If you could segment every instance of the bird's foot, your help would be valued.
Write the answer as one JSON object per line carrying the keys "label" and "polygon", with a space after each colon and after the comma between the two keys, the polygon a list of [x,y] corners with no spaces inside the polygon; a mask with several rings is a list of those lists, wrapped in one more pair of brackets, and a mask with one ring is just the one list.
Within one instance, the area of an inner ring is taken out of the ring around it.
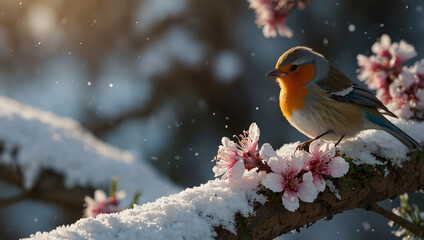
{"label": "bird's foot", "polygon": [[316,139],[313,139],[306,141],[300,144],[296,147],[295,152],[298,150],[302,150],[308,152],[309,152],[309,148],[310,144]]}

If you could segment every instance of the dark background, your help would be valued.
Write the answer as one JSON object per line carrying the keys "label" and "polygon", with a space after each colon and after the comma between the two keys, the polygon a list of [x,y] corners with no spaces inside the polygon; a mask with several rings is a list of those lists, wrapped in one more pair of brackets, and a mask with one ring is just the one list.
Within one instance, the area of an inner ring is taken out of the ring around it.
{"label": "dark background", "polygon": [[[348,76],[356,82],[357,54],[370,55],[371,45],[385,32],[395,41],[403,39],[415,46],[418,56],[409,65],[423,57],[424,14],[423,1],[388,0],[380,1],[358,0],[341,1],[315,0],[303,10],[295,10],[286,21],[294,34],[293,38],[265,38],[255,24],[255,14],[246,1],[210,0],[152,0],[146,1],[66,0],[32,0],[23,1],[1,0],[0,5],[0,94],[60,115],[76,119],[97,136],[110,144],[132,151],[145,161],[155,166],[164,176],[185,187],[192,187],[213,178],[211,158],[216,154],[221,137],[239,134],[253,122],[257,123],[261,130],[260,144],[268,142],[276,148],[288,142],[307,139],[286,122],[278,107],[279,88],[273,79],[264,76],[273,69],[279,56],[293,46],[306,45],[321,53]],[[0,210],[0,239],[14,239],[27,236],[38,231],[47,231],[59,225],[71,223],[81,215],[43,202],[25,201]],[[385,219],[362,210],[356,210],[335,216],[331,222],[321,221],[299,234],[287,235],[283,239],[395,239]],[[1,184],[0,192],[13,191],[12,187]],[[397,198],[393,203],[385,202],[382,206],[398,207]],[[415,196],[410,200],[423,202],[423,196]]]}

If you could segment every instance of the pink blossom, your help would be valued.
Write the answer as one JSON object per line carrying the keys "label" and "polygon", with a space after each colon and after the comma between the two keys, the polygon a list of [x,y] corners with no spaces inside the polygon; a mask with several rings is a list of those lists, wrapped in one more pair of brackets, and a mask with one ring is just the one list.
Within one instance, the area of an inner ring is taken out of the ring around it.
{"label": "pink blossom", "polygon": [[380,39],[381,40],[373,44],[371,49],[372,51],[373,52],[379,56],[382,57],[390,58],[391,56],[389,50],[391,46],[391,41],[390,37],[387,34],[383,34]]}
{"label": "pink blossom", "polygon": [[421,90],[418,86],[420,80],[409,68],[404,68],[404,71],[400,73],[398,77],[390,84],[389,88],[389,92],[392,99],[387,105],[388,109],[390,110],[399,117],[406,119],[408,119],[414,116],[414,109],[421,109],[422,102],[423,102]]}
{"label": "pink blossom", "polygon": [[410,70],[419,78],[418,88],[424,88],[424,59],[423,59],[420,61],[415,63],[414,66],[412,66]]}
{"label": "pink blossom", "polygon": [[388,60],[375,56],[367,57],[359,53],[357,57],[358,65],[362,68],[357,78],[362,81],[366,81],[366,83],[370,89],[376,89],[387,86],[389,84],[388,82],[389,72],[387,67],[389,63]]}
{"label": "pink blossom", "polygon": [[388,109],[394,113],[394,114],[400,118],[405,119],[409,119],[414,116],[414,112],[412,110],[410,102],[405,99],[397,98],[399,99],[394,99],[386,105]]}
{"label": "pink blossom", "polygon": [[87,217],[94,217],[101,213],[109,213],[118,212],[123,210],[126,208],[120,207],[118,205],[120,200],[121,200],[126,197],[125,196],[125,192],[123,191],[119,191],[114,194],[115,195],[108,198],[103,190],[96,190],[94,193],[94,200],[90,197],[86,196],[84,199],[86,204],[86,207],[84,211],[84,216]]}
{"label": "pink blossom", "polygon": [[245,168],[243,159],[238,155],[238,151],[239,152],[235,143],[226,137],[222,137],[222,145],[219,146],[218,154],[216,158],[216,164],[213,168],[213,172],[215,173],[215,177],[224,174],[221,179],[233,178],[237,180],[241,179],[243,175]]}
{"label": "pink blossom", "polygon": [[391,45],[389,50],[392,57],[392,61],[397,61],[398,58],[400,62],[404,62],[413,58],[417,56],[417,52],[415,50],[414,46],[407,43],[406,41],[402,40],[398,43],[394,43]]}
{"label": "pink blossom", "polygon": [[[277,32],[282,36],[291,38],[293,34],[291,30],[287,27],[285,22],[288,15],[287,12],[296,6],[292,4],[287,4],[287,1],[280,1],[283,3],[278,5],[279,10],[277,10],[277,1],[269,0],[248,0],[250,4],[250,8],[254,9],[256,13],[256,22],[259,27],[263,27],[263,33],[265,37],[277,37]],[[287,7],[291,8],[287,10]],[[287,6],[284,6],[285,3]],[[283,9],[284,11],[280,10]]]}
{"label": "pink blossom", "polygon": [[256,167],[259,167],[263,165],[262,159],[260,157],[259,153],[256,152],[258,148],[258,142],[260,134],[260,131],[256,123],[252,123],[249,128],[249,131],[244,131],[243,134],[238,137],[236,137],[239,143],[237,144],[226,137],[222,137],[222,145],[219,146],[218,154],[216,158],[216,164],[213,168],[216,177],[223,174],[222,179],[232,178],[236,180],[240,180],[244,174],[245,170],[250,170]]}
{"label": "pink blossom", "polygon": [[414,66],[410,68],[402,66],[404,62],[416,56],[417,54],[414,47],[403,40],[392,43],[389,36],[384,33],[379,41],[373,44],[372,48],[372,52],[376,54],[369,57],[360,54],[357,56],[358,64],[361,68],[358,75],[358,79],[365,82],[370,89],[377,90],[377,98],[385,104],[387,108],[399,117],[406,119],[412,118],[424,120],[424,102],[423,98],[424,80],[424,59],[419,62],[416,62]]}
{"label": "pink blossom", "polygon": [[412,73],[405,69],[405,71],[401,72],[397,78],[390,84],[389,89],[390,96],[393,98],[404,98],[405,100],[409,99],[409,92],[411,91],[414,84],[418,84],[419,79]]}
{"label": "pink blossom", "polygon": [[360,67],[362,67],[362,68],[358,76],[358,80],[359,79],[362,81],[364,81],[368,79],[374,72],[378,65],[374,63],[376,61],[372,58],[375,58],[375,56],[367,57],[365,55],[359,54],[357,56],[357,62]]}
{"label": "pink blossom", "polygon": [[336,155],[335,148],[335,144],[331,142],[325,143],[320,139],[319,139],[312,142],[309,147],[309,153],[305,151],[297,151],[296,156],[302,160],[304,164],[303,169],[312,173],[313,179],[313,183],[318,191],[321,192],[325,190],[326,183],[323,177],[324,174],[329,175],[335,178],[342,177],[347,173],[349,168],[349,164],[341,157]]}
{"label": "pink blossom", "polygon": [[416,107],[422,111],[420,112],[424,112],[424,89],[418,89],[416,93],[415,94],[417,98],[417,102]]}
{"label": "pink blossom", "polygon": [[300,175],[303,165],[302,159],[296,157],[292,157],[288,159],[284,159],[278,156],[278,157],[270,157],[268,164],[271,168],[273,172],[269,173],[266,178],[262,180],[262,184],[266,187],[275,192],[283,192],[282,202],[286,209],[293,212],[299,207],[299,199],[306,202],[313,202],[317,196],[318,193],[316,188],[313,183],[312,172],[307,172]]}
{"label": "pink blossom", "polygon": [[388,80],[387,82],[388,76],[387,72],[383,71],[377,71],[372,74],[367,82],[369,88],[372,89],[377,89],[387,87],[385,86],[389,85]]}
{"label": "pink blossom", "polygon": [[381,57],[385,58],[390,59],[393,61],[392,65],[397,61],[403,62],[411,59],[415,57],[417,54],[414,47],[403,40],[402,40],[398,43],[396,42],[392,44],[390,38],[387,34],[383,34],[380,39],[381,40],[373,44],[371,50],[376,54]]}
{"label": "pink blossom", "polygon": [[240,135],[238,148],[239,150],[239,155],[243,158],[246,169],[250,170],[251,169],[257,167],[258,167],[258,161],[260,162],[262,161],[259,156],[259,153],[256,153],[256,152],[258,148],[258,142],[260,134],[260,131],[256,123],[252,123],[250,126],[248,131],[244,131],[242,136]]}
{"label": "pink blossom", "polygon": [[372,48],[372,52],[376,54],[369,57],[360,54],[357,56],[358,64],[361,68],[358,76],[358,80],[365,81],[369,88],[376,89],[386,87],[391,83],[392,77],[396,77],[402,70],[402,63],[416,56],[416,53],[414,47],[402,40],[400,43],[391,43],[390,37],[386,34],[383,34],[379,41],[373,44]]}
{"label": "pink blossom", "polygon": [[392,99],[389,92],[386,88],[379,88],[381,89],[377,89],[376,96],[383,104],[387,105]]}
{"label": "pink blossom", "polygon": [[275,151],[269,143],[266,143],[262,145],[260,152],[259,152],[261,157],[264,161],[268,162],[271,157],[277,157],[276,151]]}

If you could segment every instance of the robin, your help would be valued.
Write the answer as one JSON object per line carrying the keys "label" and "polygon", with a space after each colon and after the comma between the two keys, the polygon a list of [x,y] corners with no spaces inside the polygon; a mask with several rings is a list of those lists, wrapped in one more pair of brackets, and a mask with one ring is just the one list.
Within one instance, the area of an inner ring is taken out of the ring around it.
{"label": "robin", "polygon": [[362,130],[371,129],[384,130],[404,144],[412,151],[422,151],[423,147],[410,136],[390,122],[384,115],[396,117],[390,110],[369,91],[354,83],[339,70],[333,66],[320,54],[307,47],[299,46],[287,51],[280,57],[276,65],[276,69],[265,75],[271,77],[276,77],[281,90],[279,100],[281,111],[289,123],[312,140],[306,142],[299,148],[305,148],[314,140],[320,138],[326,141],[337,141],[337,146],[344,137],[352,137]]}

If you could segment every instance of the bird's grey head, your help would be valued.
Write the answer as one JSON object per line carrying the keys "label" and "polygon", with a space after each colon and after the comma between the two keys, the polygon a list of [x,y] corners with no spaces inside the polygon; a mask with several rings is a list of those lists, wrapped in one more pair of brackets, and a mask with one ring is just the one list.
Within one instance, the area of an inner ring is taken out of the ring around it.
{"label": "bird's grey head", "polygon": [[329,65],[328,61],[324,57],[324,56],[314,51],[310,48],[302,46],[297,46],[299,47],[294,47],[284,53],[279,59],[276,65],[276,69],[280,68],[288,64],[302,65],[307,64],[313,64],[315,69],[315,74],[314,78],[310,81],[309,80],[308,85],[317,81],[321,80],[328,75],[329,69]]}

